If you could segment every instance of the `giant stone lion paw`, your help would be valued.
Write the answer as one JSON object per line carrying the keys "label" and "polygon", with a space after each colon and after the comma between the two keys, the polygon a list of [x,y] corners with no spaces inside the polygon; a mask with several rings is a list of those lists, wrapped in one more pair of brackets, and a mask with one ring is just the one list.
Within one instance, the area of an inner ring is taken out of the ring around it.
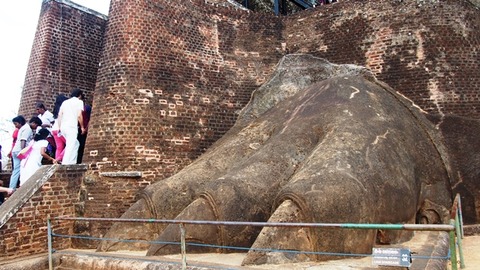
{"label": "giant stone lion paw", "polygon": [[[327,223],[413,223],[421,221],[445,222],[445,209],[451,205],[451,192],[449,184],[449,172],[436,131],[417,107],[374,77],[367,69],[351,65],[335,65],[308,55],[288,55],[282,59],[270,81],[255,91],[250,102],[242,111],[235,126],[203,155],[177,174],[147,187],[142,197],[121,217],[190,220]],[[400,232],[378,232],[374,230],[336,230],[321,228],[287,228],[240,226],[185,225],[187,242],[209,244],[215,247],[187,246],[187,252],[232,252],[232,250],[216,249],[216,245],[255,248],[248,252],[243,264],[279,263],[331,259],[327,256],[276,253],[256,250],[265,248],[322,252],[332,252],[369,254],[376,241],[398,242],[408,239],[412,235]],[[155,240],[168,242],[180,240],[179,225],[157,224],[118,223],[111,228],[105,237],[117,239]],[[148,256],[181,252],[179,245],[110,242],[101,243],[98,250],[133,249],[148,249]],[[422,213],[428,213],[428,218],[422,217]]]}

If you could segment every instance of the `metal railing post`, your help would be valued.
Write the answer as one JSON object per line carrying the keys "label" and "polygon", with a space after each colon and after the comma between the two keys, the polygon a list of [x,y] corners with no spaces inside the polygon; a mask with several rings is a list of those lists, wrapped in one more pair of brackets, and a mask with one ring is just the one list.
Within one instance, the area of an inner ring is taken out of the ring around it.
{"label": "metal railing post", "polygon": [[[450,253],[450,258],[452,270],[456,270],[458,269],[457,264],[456,244],[455,237],[455,230],[451,230],[449,233]],[[451,225],[455,226],[455,220],[451,219],[450,222]]]}
{"label": "metal railing post", "polygon": [[458,248],[460,260],[460,268],[465,268],[464,258],[463,253],[462,239],[461,234],[460,224],[459,217],[459,211],[457,211],[455,222],[455,227],[456,231]]}
{"label": "metal railing post", "polygon": [[464,236],[463,221],[462,209],[461,202],[461,198],[459,194],[457,194],[458,200],[458,212],[457,212],[459,216],[460,228],[461,235],[460,236],[463,240]]}
{"label": "metal railing post", "polygon": [[48,215],[47,220],[47,233],[48,251],[48,256],[49,270],[53,270],[53,265],[52,246],[52,235],[51,222],[50,215]]}
{"label": "metal railing post", "polygon": [[181,222],[179,225],[181,234],[181,247],[182,265],[182,270],[186,270],[187,269],[186,256],[186,231],[184,226]]}

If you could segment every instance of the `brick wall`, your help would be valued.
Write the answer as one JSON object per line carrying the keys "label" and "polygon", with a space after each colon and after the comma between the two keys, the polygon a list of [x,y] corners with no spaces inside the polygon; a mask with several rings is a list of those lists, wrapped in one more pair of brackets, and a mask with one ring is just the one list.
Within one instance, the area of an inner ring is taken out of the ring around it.
{"label": "brick wall", "polygon": [[284,19],[287,29],[285,33],[287,49],[291,52],[304,52],[325,58],[334,63],[363,65],[369,68],[383,81],[412,100],[424,110],[429,113],[445,115],[452,114],[480,119],[480,98],[478,90],[480,86],[479,60],[480,56],[480,22],[478,9],[469,2],[452,0],[442,1],[421,1],[417,0],[401,1],[367,1],[345,0],[332,5],[328,5],[306,12],[299,13]]}
{"label": "brick wall", "polygon": [[[131,173],[110,173],[106,175],[101,175],[90,173],[84,177],[79,196],[79,202],[76,211],[76,215],[80,217],[111,218],[119,218],[138,198],[139,190],[143,190],[149,183],[149,182],[141,178],[141,174]],[[100,237],[106,233],[107,229],[111,227],[111,222],[85,222],[81,221],[74,224],[73,232],[78,235],[88,235]],[[88,241],[74,240],[73,245],[75,247],[83,248],[87,247],[92,248],[96,248],[97,242],[89,240]]]}
{"label": "brick wall", "polygon": [[[470,3],[463,1],[359,1],[349,0],[284,17],[277,17],[221,6],[198,0],[185,2],[158,0],[135,3],[127,1],[113,1],[105,41],[105,51],[100,63],[91,124],[84,160],[89,163],[92,175],[92,188],[86,187],[94,199],[85,211],[92,216],[118,216],[128,204],[133,202],[137,191],[149,184],[174,174],[201,154],[233,125],[238,111],[247,103],[252,92],[268,78],[279,59],[286,53],[309,53],[339,64],[347,63],[367,66],[381,79],[411,99],[427,112],[445,114],[451,113],[478,118],[480,105],[477,92],[479,81],[478,69],[479,37],[478,12]],[[139,171],[143,177],[136,179],[110,179],[97,174],[111,171]],[[106,197],[115,185],[127,185],[129,190],[124,199],[118,198],[114,204]]]}
{"label": "brick wall", "polygon": [[[76,165],[54,168],[51,166],[44,166],[28,181],[13,194],[5,203],[0,210],[0,214],[3,226],[0,226],[0,258],[9,259],[47,252],[48,248],[47,243],[47,220],[48,216],[56,217],[64,215],[71,216],[75,216],[75,210],[79,202],[79,190],[81,186],[81,181],[86,170],[86,166]],[[72,234],[73,230],[73,223],[70,221],[52,221],[52,231],[57,234]],[[62,249],[71,247],[71,241],[66,238],[55,238],[54,248],[58,249]],[[12,216],[7,220],[3,220],[7,216]]]}
{"label": "brick wall", "polygon": [[87,9],[65,0],[58,2],[54,0],[43,1],[35,37],[29,61],[20,103],[19,114],[24,115],[27,120],[32,116],[37,115],[35,107],[36,102],[43,102],[50,111],[52,111],[55,98],[59,93],[69,94],[73,88],[77,87],[86,91],[87,99],[92,99],[99,62],[103,46],[103,37],[107,21],[105,16]]}
{"label": "brick wall", "polygon": [[[109,23],[105,41],[105,52],[100,64],[90,127],[84,159],[90,165],[89,182],[86,187],[92,199],[85,204],[85,212],[88,216],[101,217],[119,217],[135,200],[137,193],[147,185],[171,175],[190,163],[226,132],[236,120],[237,113],[248,101],[252,91],[264,82],[281,56],[280,47],[281,22],[270,17],[198,1],[143,1],[139,2],[125,1],[112,1]],[[143,177],[105,177],[104,172],[140,171]],[[108,224],[96,224],[90,230],[97,235],[103,233]]]}
{"label": "brick wall", "polygon": [[310,53],[336,63],[349,63],[367,66],[382,80],[412,100],[428,113],[454,114],[476,118],[480,117],[478,61],[480,40],[478,12],[469,1],[345,1],[284,17],[274,17],[216,5],[203,1],[177,2],[157,0],[133,4],[127,1],[113,1],[105,44],[105,53],[99,71],[91,126],[85,159],[95,171],[137,170],[143,172],[143,177],[149,181],[168,177],[191,162],[229,129],[236,119],[236,112],[246,104],[252,91],[264,82],[281,56],[287,53]]}
{"label": "brick wall", "polygon": [[171,175],[200,155],[232,126],[236,119],[238,111],[248,102],[251,92],[264,82],[281,56],[279,52],[282,25],[278,20],[236,9],[217,6],[200,1],[156,1],[134,2],[113,0],[105,44],[105,52],[99,72],[85,159],[94,171],[137,170],[143,172],[143,177],[149,181]]}

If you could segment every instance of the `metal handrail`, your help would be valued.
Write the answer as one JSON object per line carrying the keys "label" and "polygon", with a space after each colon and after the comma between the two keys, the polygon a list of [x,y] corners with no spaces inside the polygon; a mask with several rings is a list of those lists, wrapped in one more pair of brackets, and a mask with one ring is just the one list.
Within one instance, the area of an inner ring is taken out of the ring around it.
{"label": "metal handrail", "polygon": [[89,221],[135,223],[153,223],[176,224],[180,225],[181,240],[182,269],[186,269],[186,250],[185,229],[184,225],[188,224],[203,225],[246,226],[275,227],[305,227],[309,228],[313,227],[332,228],[355,229],[374,229],[397,230],[420,231],[444,231],[449,232],[450,240],[450,248],[451,254],[450,259],[453,270],[457,270],[457,249],[460,256],[460,267],[465,268],[461,238],[463,238],[463,225],[461,211],[461,202],[460,197],[457,193],[452,207],[451,214],[450,224],[372,224],[350,223],[291,223],[269,222],[252,222],[230,221],[189,220],[168,220],[146,219],[132,219],[110,218],[92,218],[63,216],[51,218],[49,215],[47,222],[48,236],[48,247],[49,269],[53,270],[52,239],[53,234],[51,227],[51,220]]}
{"label": "metal handrail", "polygon": [[240,226],[276,227],[305,227],[310,228],[315,227],[334,228],[357,229],[377,229],[398,230],[421,231],[451,231],[455,230],[455,226],[447,224],[382,224],[348,223],[293,223],[271,222],[253,222],[231,221],[192,220],[168,220],[146,219],[132,219],[110,218],[91,218],[79,217],[61,216],[53,219],[57,220],[103,221],[107,222],[138,223],[154,223],[177,224],[211,225]]}

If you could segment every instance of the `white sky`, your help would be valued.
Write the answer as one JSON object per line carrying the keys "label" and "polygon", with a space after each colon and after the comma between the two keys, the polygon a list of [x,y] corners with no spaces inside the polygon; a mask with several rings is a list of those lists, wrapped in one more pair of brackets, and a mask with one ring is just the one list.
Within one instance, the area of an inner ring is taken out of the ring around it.
{"label": "white sky", "polygon": [[[8,123],[17,114],[20,99],[21,91],[24,81],[31,50],[40,12],[41,5],[44,0],[16,0],[12,1],[2,1],[0,12],[0,37],[2,37],[0,44],[0,139],[0,143],[4,148],[2,152],[8,147],[4,141],[9,138],[11,142],[11,132],[13,129],[13,125]],[[108,15],[110,0],[70,0],[70,1],[104,14]]]}

